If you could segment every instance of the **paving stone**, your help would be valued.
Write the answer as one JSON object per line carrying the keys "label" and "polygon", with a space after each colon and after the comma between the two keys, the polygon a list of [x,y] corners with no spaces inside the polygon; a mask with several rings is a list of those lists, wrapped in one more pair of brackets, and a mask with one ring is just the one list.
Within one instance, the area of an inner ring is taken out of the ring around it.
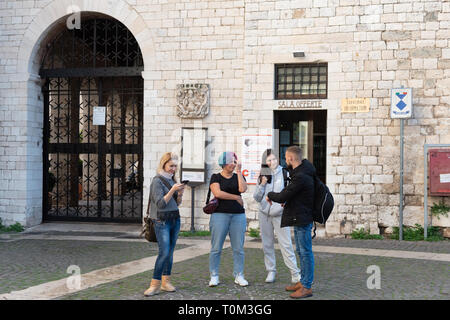
{"label": "paving stone", "polygon": [[348,239],[313,239],[313,245],[320,245],[342,247],[367,248],[374,249],[403,250],[407,251],[424,252],[446,253],[450,253],[450,241],[446,240],[433,242],[429,241],[414,241],[382,240],[370,240]]}
{"label": "paving stone", "polygon": [[[437,299],[448,300],[450,292],[450,263],[439,261],[327,253],[315,253],[315,263],[314,296],[310,299]],[[149,298],[142,296],[153,274],[153,270],[57,298],[62,300],[81,299],[105,300],[114,299],[132,300],[137,299],[178,300],[227,300],[244,299],[277,300],[290,299],[283,287],[290,282],[290,274],[282,259],[280,251],[276,249],[277,261],[277,281],[272,284],[264,283],[266,274],[262,249],[246,248],[245,275],[250,285],[244,288],[235,285],[233,275],[232,251],[230,247],[223,251],[220,275],[221,284],[214,288],[209,288],[209,255],[207,254],[174,264],[172,278],[178,290],[174,293],[165,293]],[[0,293],[19,290],[47,282],[67,277],[67,266],[78,265],[83,273],[126,262],[157,255],[157,243],[127,241],[45,240],[19,239],[11,242],[0,242]],[[415,242],[388,240],[313,239],[313,245],[427,252],[446,253],[450,252],[450,241],[430,242]],[[381,289],[368,290],[367,281],[372,274],[367,272],[369,266],[379,266],[381,274]],[[178,244],[176,250],[187,246]]]}
{"label": "paving stone", "polygon": [[[43,283],[68,277],[67,268],[72,265],[80,266],[81,273],[86,273],[95,270],[155,255],[157,254],[157,244],[144,242],[79,241],[59,240],[33,240],[20,240],[9,242],[0,242],[0,294],[23,289]],[[184,245],[177,245],[177,249],[187,247]]]}
{"label": "paving stone", "polygon": [[[449,299],[450,289],[450,265],[446,262],[427,261],[411,259],[384,258],[379,257],[315,253],[315,276],[313,288],[314,296],[310,299],[337,299],[341,300],[354,299]],[[164,292],[152,297],[144,297],[143,293],[147,287],[152,276],[152,272],[147,272],[65,296],[59,299],[64,300],[85,300],[108,299],[133,300],[137,299],[160,300],[234,300],[239,299],[254,300],[278,300],[291,299],[283,287],[290,282],[290,273],[283,263],[280,251],[276,250],[277,262],[277,282],[270,284],[265,283],[264,255],[261,249],[246,249],[245,275],[250,285],[243,288],[234,284],[232,273],[233,268],[232,259],[232,251],[230,247],[223,252],[220,275],[221,284],[213,288],[208,287],[209,275],[208,266],[209,256],[205,255],[186,261],[174,264],[172,277],[174,285],[178,288],[176,293],[168,293]],[[368,289],[367,282],[372,273],[367,273],[367,268],[372,265],[379,266],[381,273],[381,289]]]}

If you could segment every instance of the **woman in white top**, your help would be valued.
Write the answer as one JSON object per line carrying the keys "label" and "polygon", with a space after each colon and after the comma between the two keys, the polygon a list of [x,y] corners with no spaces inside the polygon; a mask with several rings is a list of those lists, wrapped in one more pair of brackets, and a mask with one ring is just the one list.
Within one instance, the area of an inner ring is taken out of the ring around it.
{"label": "woman in white top", "polygon": [[286,170],[280,166],[277,158],[271,149],[267,149],[263,154],[261,169],[261,173],[258,179],[258,184],[253,197],[259,204],[259,222],[263,247],[265,266],[268,273],[265,282],[271,283],[275,281],[276,273],[276,263],[274,245],[276,234],[285,265],[290,269],[292,283],[296,283],[300,281],[300,273],[292,243],[290,227],[280,228],[283,208],[279,203],[273,202],[270,205],[266,200],[267,194],[272,191],[279,192],[285,187],[285,179],[288,175]]}

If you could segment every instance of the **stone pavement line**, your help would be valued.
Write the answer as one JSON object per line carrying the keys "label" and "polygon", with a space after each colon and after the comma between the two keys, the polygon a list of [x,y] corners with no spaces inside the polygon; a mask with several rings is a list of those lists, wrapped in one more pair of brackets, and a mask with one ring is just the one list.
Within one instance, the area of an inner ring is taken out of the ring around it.
{"label": "stone pavement line", "polygon": [[[124,242],[141,242],[143,243],[148,242],[143,238],[120,238],[116,237],[94,236],[75,236],[53,235],[33,235],[27,236],[17,237],[8,241],[34,240],[61,240],[68,241],[66,240],[77,241],[103,241]],[[183,238],[178,238],[177,243],[178,244],[196,245],[200,241],[206,241],[204,240],[189,239]]]}
{"label": "stone pavement line", "polygon": [[[114,281],[148,271],[153,270],[157,256],[150,257],[121,264],[93,271],[85,274],[81,274],[81,286],[79,289],[71,290],[67,287],[67,278],[62,279],[35,286],[22,290],[0,295],[0,300],[47,300],[56,298],[90,288],[102,284]],[[193,246],[175,251],[173,261],[175,263],[194,258],[209,253],[210,249],[210,240],[195,241],[197,242]],[[230,243],[224,243],[224,249],[229,247]],[[147,285],[143,283],[143,287]]]}
{"label": "stone pavement line", "polygon": [[29,236],[16,237],[7,241],[33,240],[61,240],[84,241],[107,241],[128,242],[146,242],[146,240],[141,238],[120,238],[100,236],[77,236],[43,235],[33,235]]}
{"label": "stone pavement line", "polygon": [[[391,250],[373,249],[363,248],[343,247],[321,246],[315,245],[317,246],[313,246],[313,252],[329,253],[362,255],[371,256],[398,258],[418,259],[439,261],[450,262],[450,254],[437,253],[421,252],[411,251]],[[259,243],[251,243],[251,242],[244,245],[247,248],[261,248],[263,244]],[[279,249],[278,243],[274,248]]]}

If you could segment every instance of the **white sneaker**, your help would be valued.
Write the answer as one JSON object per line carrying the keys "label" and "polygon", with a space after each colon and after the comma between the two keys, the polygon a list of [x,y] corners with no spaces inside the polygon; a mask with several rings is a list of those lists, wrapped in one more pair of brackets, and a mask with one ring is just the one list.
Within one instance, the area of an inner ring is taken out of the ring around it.
{"label": "white sneaker", "polygon": [[291,281],[293,282],[291,283],[296,283],[300,282],[301,278],[300,274],[294,274],[296,275],[292,275]]}
{"label": "white sneaker", "polygon": [[235,284],[237,284],[243,287],[246,286],[248,286],[248,283],[243,276],[244,275],[239,275],[237,276],[236,276],[235,280]]}
{"label": "white sneaker", "polygon": [[219,276],[211,276],[210,282],[209,283],[209,287],[213,287],[217,286],[220,282],[219,281]]}
{"label": "white sneaker", "polygon": [[270,271],[267,276],[267,277],[265,281],[267,283],[273,283],[275,280],[276,272],[272,271]]}

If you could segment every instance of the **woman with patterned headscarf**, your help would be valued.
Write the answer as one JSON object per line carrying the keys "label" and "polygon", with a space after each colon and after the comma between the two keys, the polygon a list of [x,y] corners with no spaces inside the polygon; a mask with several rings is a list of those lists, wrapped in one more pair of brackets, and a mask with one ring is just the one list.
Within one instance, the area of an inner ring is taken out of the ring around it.
{"label": "woman with patterned headscarf", "polygon": [[[237,156],[234,152],[223,152],[219,158],[219,164],[222,168],[222,172],[212,175],[210,182],[210,188],[215,198],[219,199],[219,205],[211,216],[210,221],[211,240],[210,263],[210,271],[211,279],[208,286],[213,287],[219,285],[219,270],[221,253],[226,236],[229,234],[233,253],[234,271],[235,283],[241,286],[247,286],[248,284],[244,277],[244,244],[246,228],[246,219],[244,205],[241,196],[247,189],[247,184],[241,172],[241,165],[238,161]],[[233,172],[236,168],[236,173]]]}

